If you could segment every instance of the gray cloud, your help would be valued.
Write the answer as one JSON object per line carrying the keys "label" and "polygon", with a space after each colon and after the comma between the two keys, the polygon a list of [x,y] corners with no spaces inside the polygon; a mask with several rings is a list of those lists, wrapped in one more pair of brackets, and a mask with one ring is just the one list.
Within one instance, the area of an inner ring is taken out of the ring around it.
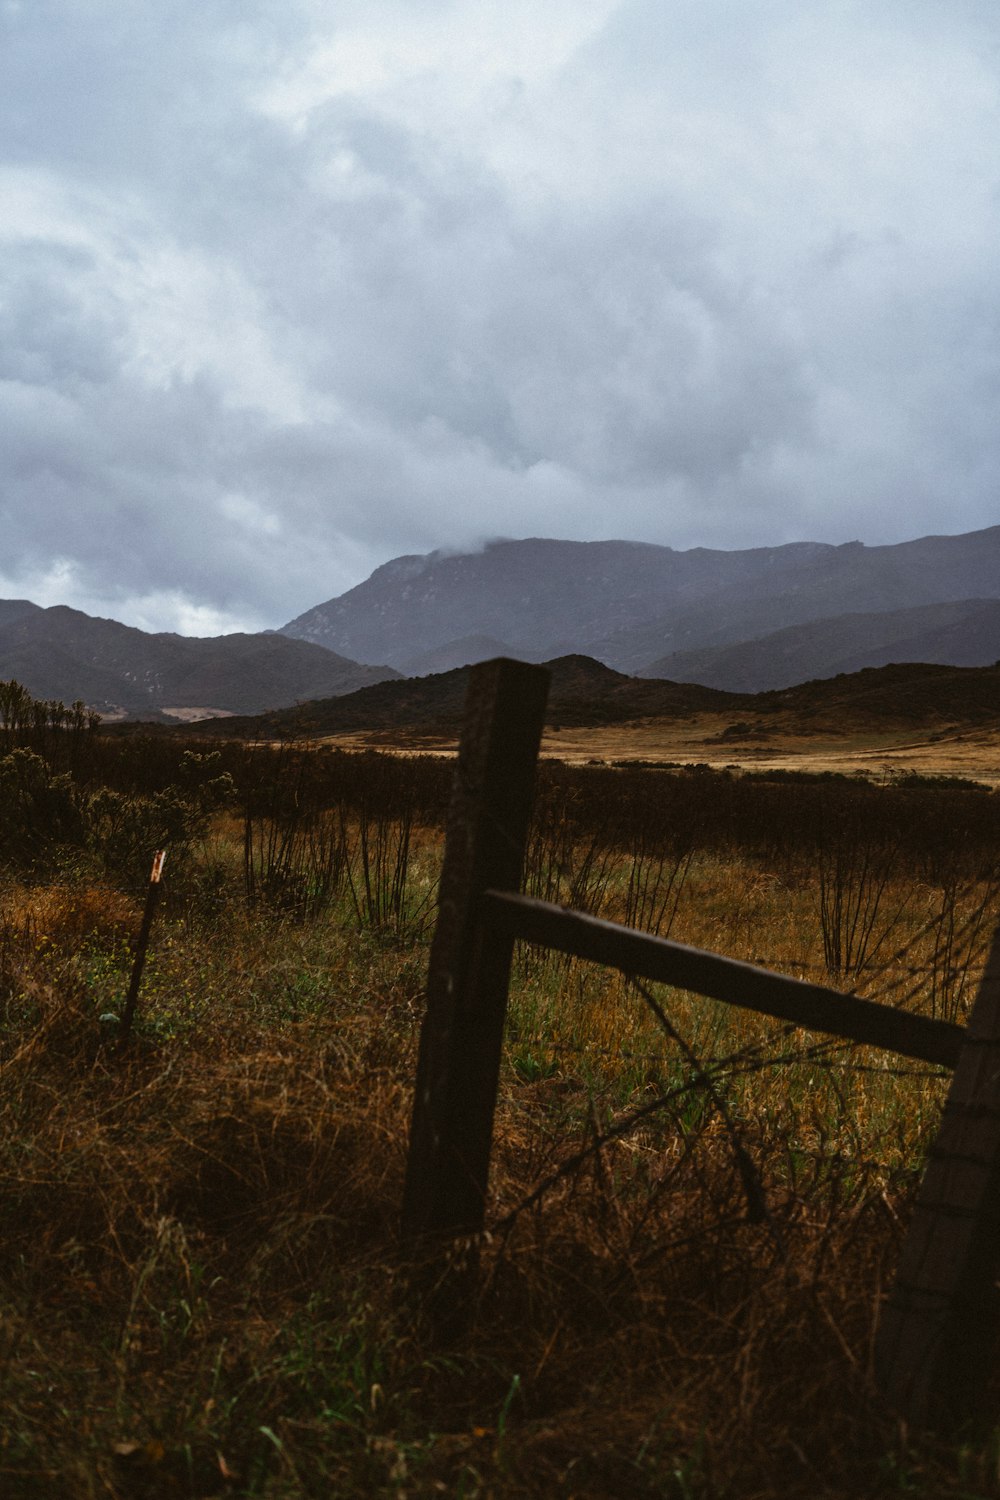
{"label": "gray cloud", "polygon": [[1000,201],[1000,18],[991,4],[916,1],[891,17],[859,3],[811,10],[784,0],[560,0],[465,6],[454,0],[371,0],[330,8],[314,0],[165,0],[0,0],[0,452],[0,592],[74,604],[151,626],[197,630],[275,624],[354,583],[390,555],[503,535],[628,536],[678,545],[746,546],[805,537],[883,541],[995,523],[999,445],[1000,291],[994,271]]}

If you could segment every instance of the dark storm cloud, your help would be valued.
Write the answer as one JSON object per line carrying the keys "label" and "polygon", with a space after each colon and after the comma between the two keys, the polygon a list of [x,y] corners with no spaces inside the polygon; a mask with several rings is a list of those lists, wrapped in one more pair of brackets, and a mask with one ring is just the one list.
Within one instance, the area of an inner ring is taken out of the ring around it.
{"label": "dark storm cloud", "polygon": [[319,4],[232,0],[0,0],[0,192],[0,514],[4,529],[0,590],[183,630],[278,622],[348,586],[393,554],[505,535],[630,536],[678,545],[744,546],[804,537],[881,541],[996,522],[1000,300],[994,269],[1000,201],[1000,19],[992,5],[920,1],[890,14],[859,3],[813,10],[782,0],[583,0]]}

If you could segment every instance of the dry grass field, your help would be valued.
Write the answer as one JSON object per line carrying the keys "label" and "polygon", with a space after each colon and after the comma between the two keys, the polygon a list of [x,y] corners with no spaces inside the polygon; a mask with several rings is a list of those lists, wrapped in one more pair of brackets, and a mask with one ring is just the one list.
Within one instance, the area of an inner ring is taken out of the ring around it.
{"label": "dry grass field", "polygon": [[[669,1497],[678,1500],[1000,1495],[1000,1426],[988,1421],[946,1438],[910,1431],[879,1400],[871,1370],[875,1331],[947,1080],[937,1070],[796,1031],[658,986],[656,1011],[628,977],[525,947],[516,952],[478,1296],[467,1322],[443,1338],[425,1316],[429,1269],[400,1247],[398,1224],[415,1059],[441,845],[443,766],[425,759],[228,748],[218,763],[169,740],[95,741],[65,784],[34,762],[0,754],[8,814],[0,847],[0,1493],[14,1497],[266,1496]],[[1000,907],[995,794],[905,783],[805,782],[550,764],[543,769],[525,873],[529,892],[947,1020],[966,1016]],[[127,987],[142,901],[143,839],[161,835],[173,828],[166,895],[153,932],[134,1037],[122,1047],[114,1021]]]}
{"label": "dry grass field", "polygon": [[[907,726],[885,733],[773,733],[765,723],[750,735],[730,734],[733,716],[703,714],[681,722],[658,720],[621,725],[548,728],[542,741],[542,755],[573,765],[642,763],[695,764],[756,770],[800,770],[808,772],[862,773],[877,777],[888,771],[961,777],[1000,787],[1000,728],[972,728],[921,735]],[[374,731],[364,734],[323,735],[322,743],[349,750],[375,749],[405,753],[455,754],[457,737]]]}
{"label": "dry grass field", "polygon": [[842,735],[790,733],[770,736],[763,727],[750,736],[727,733],[732,717],[702,716],[696,723],[672,726],[660,721],[611,731],[561,730],[546,735],[542,752],[579,765],[597,759],[612,763],[631,760],[664,761],[689,764],[701,761],[715,767],[733,766],[757,770],[790,769],[808,771],[863,772],[877,776],[886,771],[964,777],[994,786],[1000,785],[1000,728],[959,730],[950,734],[918,735],[912,731]]}

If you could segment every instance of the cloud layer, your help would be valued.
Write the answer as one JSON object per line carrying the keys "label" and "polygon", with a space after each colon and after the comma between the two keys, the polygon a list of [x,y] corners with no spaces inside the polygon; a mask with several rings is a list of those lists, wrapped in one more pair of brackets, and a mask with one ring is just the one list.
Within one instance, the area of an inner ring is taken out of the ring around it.
{"label": "cloud layer", "polygon": [[879,542],[995,524],[1000,433],[1000,285],[995,270],[1000,210],[1000,15],[993,1],[804,7],[792,0],[349,0],[334,7],[307,0],[0,0],[0,520],[0,594],[70,604],[146,626],[200,633],[277,624],[356,582],[389,556],[507,535],[630,537],[678,546],[743,546],[806,538]]}

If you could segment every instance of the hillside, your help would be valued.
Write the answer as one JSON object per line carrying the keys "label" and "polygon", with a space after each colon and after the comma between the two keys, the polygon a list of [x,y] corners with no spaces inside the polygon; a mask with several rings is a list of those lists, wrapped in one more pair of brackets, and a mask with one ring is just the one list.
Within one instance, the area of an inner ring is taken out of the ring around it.
{"label": "hillside", "polygon": [[[546,663],[552,673],[547,715],[548,725],[585,728],[714,717],[728,734],[843,734],[879,728],[933,730],[958,725],[1000,725],[1000,668],[954,668],[929,665],[892,666],[759,694],[735,694],[696,685],[625,676],[588,657],[572,655]],[[207,733],[253,738],[273,738],[377,733],[409,737],[454,738],[461,728],[469,673],[467,667],[422,678],[383,682],[346,695],[256,717],[220,720],[204,727]]]}
{"label": "hillside", "polygon": [[865,669],[856,673],[803,683],[789,689],[732,697],[761,715],[761,722],[779,723],[791,731],[847,734],[877,727],[926,731],[967,727],[989,727],[1000,730],[1000,666],[969,668],[913,663]]}
{"label": "hillside", "polygon": [[16,678],[36,697],[70,702],[79,698],[100,710],[123,710],[132,715],[157,714],[170,709],[206,709],[236,713],[254,713],[315,697],[329,697],[396,674],[391,668],[362,666],[318,646],[273,633],[194,638],[167,633],[153,634],[61,606],[44,609],[18,601],[0,601],[0,679]]}
{"label": "hillside", "polygon": [[[223,720],[205,727],[209,733],[254,737],[275,737],[377,731],[455,736],[462,725],[469,672],[468,668],[457,668],[449,672],[376,684],[339,698],[305,704],[298,708],[252,718]],[[622,723],[651,714],[668,713],[682,717],[724,706],[732,696],[694,685],[681,685],[629,678],[588,657],[573,655],[545,663],[553,674],[548,703],[548,719],[569,724]]]}
{"label": "hillside", "polygon": [[0,630],[30,615],[42,612],[39,606],[26,600],[0,600]]}
{"label": "hillside", "polygon": [[960,536],[933,536],[891,546],[833,545],[809,542],[738,551],[689,550],[622,541],[570,542],[548,539],[498,540],[476,553],[398,557],[357,587],[307,611],[281,628],[284,634],[320,644],[355,659],[384,661],[408,671],[458,664],[488,649],[475,638],[487,636],[514,654],[533,661],[584,652],[623,672],[643,671],[669,653],[730,645],[808,622],[855,613],[877,613],[1000,597],[1000,530],[1000,526]]}
{"label": "hillside", "polygon": [[734,645],[671,653],[647,665],[640,675],[702,684],[730,691],[759,692],[887,664],[887,653],[893,661],[985,667],[1000,659],[1000,598],[947,603],[887,612],[845,614],[796,626]]}
{"label": "hillside", "polygon": [[493,636],[478,634],[447,642],[432,650],[423,652],[408,659],[401,666],[404,675],[411,677],[440,673],[500,656],[518,656],[508,643]]}

